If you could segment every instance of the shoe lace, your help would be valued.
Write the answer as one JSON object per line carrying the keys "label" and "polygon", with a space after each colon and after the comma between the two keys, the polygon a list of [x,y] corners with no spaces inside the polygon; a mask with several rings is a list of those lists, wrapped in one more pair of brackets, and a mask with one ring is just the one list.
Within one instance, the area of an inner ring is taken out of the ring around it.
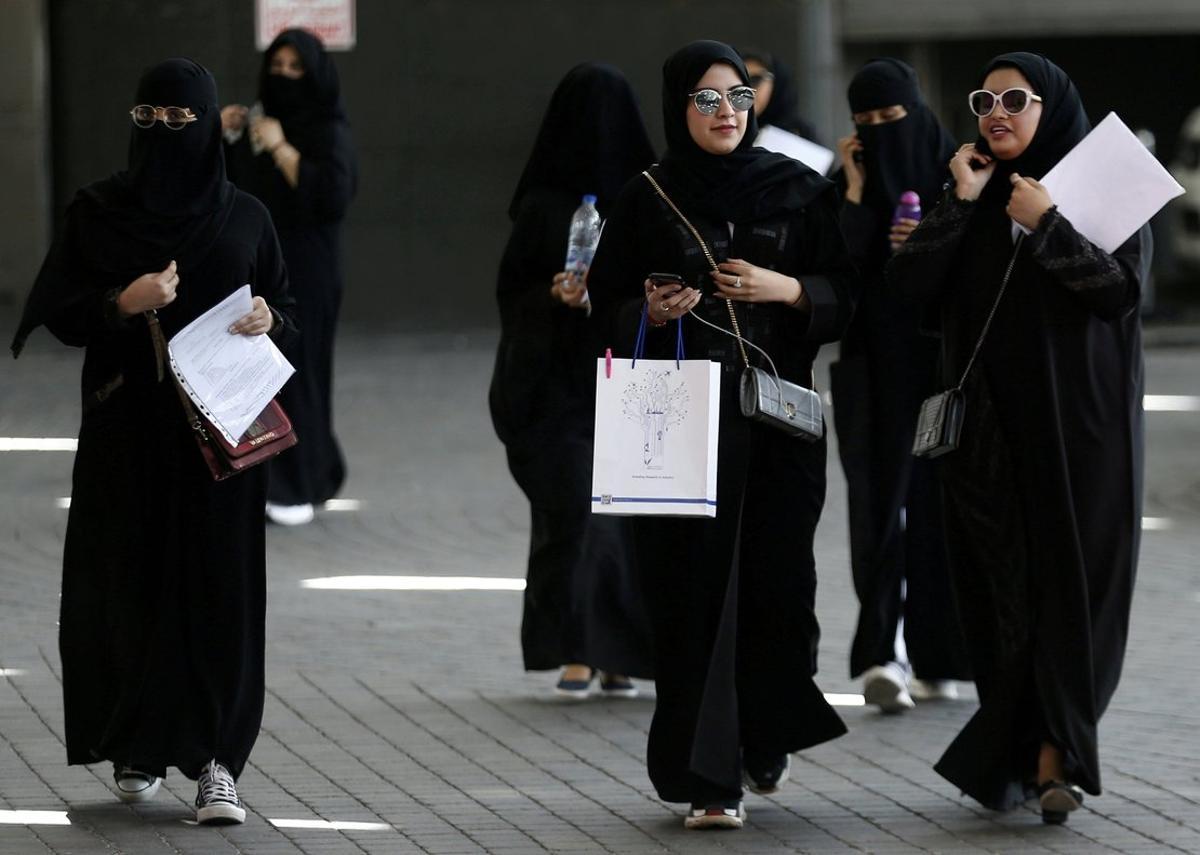
{"label": "shoe lace", "polygon": [[206,803],[217,801],[238,804],[238,798],[234,780],[226,768],[214,759],[203,769],[199,782],[200,800]]}

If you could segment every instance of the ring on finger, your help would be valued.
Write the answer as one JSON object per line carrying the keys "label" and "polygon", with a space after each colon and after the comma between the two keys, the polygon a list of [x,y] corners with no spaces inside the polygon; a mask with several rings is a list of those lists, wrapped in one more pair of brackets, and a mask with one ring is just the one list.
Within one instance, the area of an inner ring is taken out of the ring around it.
{"label": "ring on finger", "polygon": [[733,288],[741,288],[742,286],[740,275],[735,278],[735,282],[733,284]]}

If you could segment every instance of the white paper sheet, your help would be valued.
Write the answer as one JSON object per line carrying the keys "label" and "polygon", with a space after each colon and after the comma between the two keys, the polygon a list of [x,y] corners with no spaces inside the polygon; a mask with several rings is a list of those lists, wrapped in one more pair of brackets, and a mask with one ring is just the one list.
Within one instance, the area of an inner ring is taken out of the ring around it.
{"label": "white paper sheet", "polygon": [[170,365],[195,406],[235,445],[294,372],[294,368],[267,335],[250,336],[229,333],[229,327],[252,310],[252,297],[249,285],[245,285],[196,319],[173,337],[169,343]]}
{"label": "white paper sheet", "polygon": [[[1111,113],[1041,179],[1060,212],[1075,229],[1104,251],[1111,253],[1131,236],[1169,201],[1186,192],[1115,113]],[[1014,223],[1015,227],[1029,233],[1029,229]]]}
{"label": "white paper sheet", "polygon": [[836,158],[834,152],[807,139],[771,125],[766,125],[761,130],[754,144],[770,151],[783,154],[800,161],[820,174],[824,176]]}

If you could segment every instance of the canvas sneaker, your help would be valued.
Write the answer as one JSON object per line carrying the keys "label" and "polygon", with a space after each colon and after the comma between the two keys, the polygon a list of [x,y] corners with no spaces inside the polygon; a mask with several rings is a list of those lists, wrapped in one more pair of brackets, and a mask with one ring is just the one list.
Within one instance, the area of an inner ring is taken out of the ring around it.
{"label": "canvas sneaker", "polygon": [[116,794],[122,802],[131,803],[136,803],[148,801],[156,795],[160,787],[161,778],[146,772],[140,771],[129,766],[114,763],[114,770],[113,774]]}
{"label": "canvas sneaker", "polygon": [[245,819],[245,811],[241,804],[232,775],[222,764],[213,759],[202,768],[198,781],[198,791],[195,804],[196,810],[196,821],[200,824],[216,825],[242,823]]}
{"label": "canvas sneaker", "polygon": [[697,830],[708,829],[741,829],[747,816],[743,803],[740,799],[733,801],[706,805],[693,803],[688,814],[683,821],[685,829]]}

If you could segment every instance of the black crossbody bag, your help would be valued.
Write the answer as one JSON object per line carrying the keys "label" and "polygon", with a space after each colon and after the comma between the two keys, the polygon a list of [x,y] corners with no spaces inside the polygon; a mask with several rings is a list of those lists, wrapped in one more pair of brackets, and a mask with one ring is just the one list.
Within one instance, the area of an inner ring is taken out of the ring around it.
{"label": "black crossbody bag", "polygon": [[925,458],[936,458],[955,450],[959,445],[965,412],[964,386],[977,358],[1010,278],[1019,251],[1024,239],[1023,233],[1018,238],[995,300],[985,322],[970,358],[956,386],[948,390],[924,400],[919,411],[912,452],[914,456]]}

